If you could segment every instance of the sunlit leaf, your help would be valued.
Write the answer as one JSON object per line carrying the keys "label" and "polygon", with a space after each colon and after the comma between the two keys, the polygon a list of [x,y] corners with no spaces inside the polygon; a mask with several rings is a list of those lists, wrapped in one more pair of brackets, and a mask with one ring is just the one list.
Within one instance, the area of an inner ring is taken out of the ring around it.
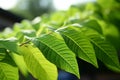
{"label": "sunlit leaf", "polygon": [[20,70],[22,74],[26,77],[28,76],[28,71],[24,60],[22,55],[19,55],[12,52],[11,55],[14,61]]}
{"label": "sunlit leaf", "polygon": [[44,35],[44,36],[34,39],[33,42],[42,52],[48,60],[55,64],[57,67],[71,73],[75,74],[78,78],[80,77],[79,74],[78,65],[77,63],[75,54],[68,48],[64,42],[64,41],[59,39],[54,36],[50,35]]}
{"label": "sunlit leaf", "polygon": [[24,45],[19,48],[21,53],[22,53],[24,60],[28,68],[30,73],[36,78],[40,80],[57,80],[57,70],[56,66],[48,61],[39,50],[39,49],[34,46],[28,45]]}
{"label": "sunlit leaf", "polygon": [[4,59],[1,61],[0,62],[0,80],[19,80],[18,69],[13,61],[10,57],[11,56],[6,55]]}

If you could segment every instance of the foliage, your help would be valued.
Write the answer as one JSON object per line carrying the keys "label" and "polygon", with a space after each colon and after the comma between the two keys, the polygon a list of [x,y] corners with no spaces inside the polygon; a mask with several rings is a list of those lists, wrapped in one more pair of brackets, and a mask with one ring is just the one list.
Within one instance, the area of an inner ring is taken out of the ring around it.
{"label": "foliage", "polygon": [[[32,74],[36,79],[41,80],[56,80],[58,75],[57,74],[57,68],[59,68],[75,75],[79,78],[80,78],[80,73],[76,57],[80,58],[80,59],[85,61],[99,69],[99,63],[98,65],[97,59],[98,59],[104,63],[109,69],[116,72],[120,72],[120,68],[119,59],[117,52],[120,48],[115,42],[120,45],[119,38],[120,40],[120,33],[118,29],[116,24],[110,22],[108,18],[109,17],[105,18],[106,14],[101,12],[101,13],[96,12],[97,9],[94,8],[95,4],[87,4],[87,6],[83,6],[83,10],[80,6],[80,8],[74,6],[72,7],[67,11],[61,11],[48,15],[44,15],[40,17],[35,18],[33,21],[24,20],[20,23],[16,23],[13,27],[13,29],[5,28],[7,29],[0,33],[0,80],[18,80],[18,70],[20,70],[24,76],[28,76],[29,74],[28,73]],[[99,2],[99,8],[100,8],[104,10],[108,9],[109,6],[102,8],[102,2]],[[23,65],[20,64],[20,60],[21,62]],[[112,36],[112,38],[110,37],[107,36]],[[99,15],[102,14],[102,16]],[[113,43],[110,42],[112,41]]]}

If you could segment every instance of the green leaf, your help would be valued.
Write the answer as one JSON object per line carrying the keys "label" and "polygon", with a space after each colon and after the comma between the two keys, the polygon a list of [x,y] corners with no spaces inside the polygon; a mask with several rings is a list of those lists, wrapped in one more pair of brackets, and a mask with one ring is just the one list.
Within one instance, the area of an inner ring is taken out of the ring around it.
{"label": "green leaf", "polygon": [[27,67],[24,60],[22,55],[19,55],[12,52],[11,54],[10,54],[12,58],[20,70],[22,74],[26,77],[28,76],[28,72]]}
{"label": "green leaf", "polygon": [[19,80],[19,78],[18,69],[13,61],[10,57],[11,56],[6,55],[6,57],[1,61],[0,62],[0,80]]}
{"label": "green leaf", "polygon": [[11,38],[9,39],[0,39],[0,48],[5,48],[6,49],[14,52],[17,53],[17,42],[16,38]]}
{"label": "green leaf", "polygon": [[4,59],[6,54],[6,49],[2,48],[0,48],[0,61]]}
{"label": "green leaf", "polygon": [[28,30],[33,29],[31,22],[28,20],[24,20],[21,22],[22,28],[22,29],[26,30],[30,29]]}
{"label": "green leaf", "polygon": [[50,35],[45,35],[38,38],[34,39],[33,38],[33,43],[39,48],[47,59],[53,63],[58,67],[61,69],[65,70],[66,71],[76,75],[79,79],[80,78],[79,74],[78,65],[77,63],[75,54],[68,48],[64,42],[64,41],[59,39],[54,36]]}
{"label": "green leaf", "polygon": [[61,30],[59,30],[60,33],[63,37],[66,43],[71,50],[81,59],[88,62],[89,63],[93,64],[95,67],[98,67],[97,61],[94,49],[92,45],[85,35],[80,31],[82,30],[76,30],[72,28],[69,27]]}
{"label": "green leaf", "polygon": [[1,33],[0,31],[0,38],[7,38],[12,37],[14,33],[13,32],[11,28],[10,27],[6,27]]}
{"label": "green leaf", "polygon": [[41,17],[36,17],[36,18],[32,20],[32,25],[35,30],[38,31],[40,26],[41,21]]}
{"label": "green leaf", "polygon": [[21,33],[29,37],[35,37],[36,35],[35,31],[33,30],[22,30]]}
{"label": "green leaf", "polygon": [[[52,23],[57,23],[55,24],[59,25],[63,24],[65,20],[66,20],[68,16],[67,17],[65,11],[58,11],[60,12],[53,13],[50,17],[50,19]],[[59,19],[58,17],[59,15]],[[50,22],[50,21],[49,20],[49,22]]]}
{"label": "green leaf", "polygon": [[[109,2],[106,0],[99,0],[97,1],[100,6],[105,10],[109,9],[114,7],[112,6],[115,5],[116,5],[115,0],[109,0]],[[102,10],[101,12],[103,13]],[[111,10],[112,10],[113,9],[111,9]]]}
{"label": "green leaf", "polygon": [[87,20],[81,23],[82,26],[90,28],[95,30],[101,34],[103,34],[101,26],[100,26],[96,20]]}
{"label": "green leaf", "polygon": [[105,37],[106,35],[107,40],[108,40],[115,46],[117,50],[120,50],[120,33],[116,26],[108,24],[105,25],[107,26],[103,26],[104,28],[103,29]]}
{"label": "green leaf", "polygon": [[67,16],[71,17],[75,17],[80,18],[80,13],[79,8],[75,6],[71,6],[67,12],[66,11]]}
{"label": "green leaf", "polygon": [[95,31],[90,29],[84,29],[84,31],[86,35],[92,43],[94,46],[96,53],[97,58],[103,62],[107,67],[115,71],[120,72],[120,66],[118,57],[117,53],[115,49],[109,42],[105,40],[105,38]]}
{"label": "green leaf", "polygon": [[57,80],[57,70],[56,66],[48,61],[39,50],[39,49],[34,46],[28,45],[24,45],[19,48],[21,53],[22,53],[24,60],[29,70],[34,77],[40,80]]}
{"label": "green leaf", "polygon": [[16,37],[17,37],[20,43],[24,41],[25,39],[25,37],[35,37],[36,35],[35,31],[33,30],[21,30],[21,31],[17,33]]}

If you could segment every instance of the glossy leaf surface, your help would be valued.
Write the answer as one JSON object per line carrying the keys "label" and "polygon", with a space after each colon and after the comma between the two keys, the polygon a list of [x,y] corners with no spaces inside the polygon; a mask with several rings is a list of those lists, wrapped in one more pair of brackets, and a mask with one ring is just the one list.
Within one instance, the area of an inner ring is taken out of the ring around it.
{"label": "glossy leaf surface", "polygon": [[69,28],[66,28],[62,30],[60,30],[60,33],[63,37],[66,43],[71,50],[76,53],[77,56],[83,60],[84,60],[92,64],[97,67],[98,67],[97,62],[97,61],[94,49],[92,45],[85,35],[80,31],[82,30],[76,30],[72,28],[68,27]]}
{"label": "glossy leaf surface", "polygon": [[54,36],[50,35],[44,35],[44,36],[34,39],[33,42],[42,52],[47,59],[53,63],[58,67],[61,69],[65,70],[65,71],[75,74],[78,78],[79,76],[78,64],[77,63],[75,54],[67,47],[63,40],[58,39]]}

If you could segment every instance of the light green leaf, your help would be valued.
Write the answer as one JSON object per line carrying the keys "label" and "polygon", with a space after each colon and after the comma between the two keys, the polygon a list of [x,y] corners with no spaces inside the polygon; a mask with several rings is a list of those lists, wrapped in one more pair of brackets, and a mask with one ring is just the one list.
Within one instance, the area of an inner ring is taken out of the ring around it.
{"label": "light green leaf", "polygon": [[39,49],[34,46],[28,45],[24,45],[19,48],[21,53],[22,53],[24,60],[27,66],[30,73],[36,78],[40,80],[57,80],[57,70],[56,66],[48,61],[39,50]]}
{"label": "light green leaf", "polygon": [[10,57],[11,56],[6,55],[6,57],[1,61],[0,62],[0,80],[19,80],[18,68],[17,68],[15,64]]}
{"label": "light green leaf", "polygon": [[115,71],[120,72],[120,66],[118,57],[117,53],[115,49],[109,42],[105,40],[105,38],[95,31],[90,29],[84,29],[84,31],[86,35],[92,43],[94,46],[96,53],[97,58],[103,62],[107,67]]}
{"label": "light green leaf", "polygon": [[94,49],[92,45],[85,35],[80,31],[82,30],[76,30],[72,28],[69,27],[61,30],[59,30],[60,33],[63,37],[66,43],[70,49],[74,52],[75,52],[76,55],[81,59],[88,62],[89,63],[93,64],[95,67],[98,67],[97,61]]}
{"label": "light green leaf", "polygon": [[16,38],[11,38],[9,39],[0,39],[0,48],[5,48],[6,49],[14,52],[17,53],[17,42]]}
{"label": "light green leaf", "polygon": [[19,55],[12,52],[11,54],[10,54],[16,64],[20,70],[22,74],[26,77],[28,76],[28,72],[27,67],[24,60],[22,55]]}
{"label": "light green leaf", "polygon": [[80,78],[79,74],[78,65],[77,63],[75,54],[68,48],[64,42],[64,41],[59,39],[54,36],[50,35],[44,35],[44,36],[34,39],[33,38],[33,43],[40,49],[47,59],[53,63],[58,67],[61,69],[62,69],[73,74],[74,74],[79,78]]}

